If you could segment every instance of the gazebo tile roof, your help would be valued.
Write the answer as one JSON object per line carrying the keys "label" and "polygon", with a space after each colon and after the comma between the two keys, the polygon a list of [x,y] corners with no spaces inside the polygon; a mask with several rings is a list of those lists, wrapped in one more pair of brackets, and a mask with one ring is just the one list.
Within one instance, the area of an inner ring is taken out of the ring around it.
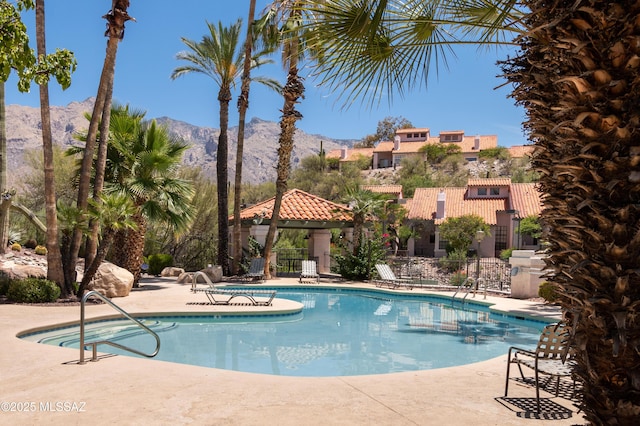
{"label": "gazebo tile roof", "polygon": [[[332,202],[298,189],[291,189],[284,194],[279,216],[279,220],[324,221],[352,221],[352,216],[351,209],[347,206]],[[256,217],[262,217],[266,219],[271,219],[275,197],[260,202],[241,211],[241,219],[252,219]]]}

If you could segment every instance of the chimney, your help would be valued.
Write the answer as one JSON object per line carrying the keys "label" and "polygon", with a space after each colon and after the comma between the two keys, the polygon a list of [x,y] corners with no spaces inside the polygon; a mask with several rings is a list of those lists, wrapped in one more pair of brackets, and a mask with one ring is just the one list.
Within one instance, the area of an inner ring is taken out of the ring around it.
{"label": "chimney", "polygon": [[341,149],[341,159],[343,159],[343,160],[347,158],[348,151],[348,147],[345,145],[343,145]]}
{"label": "chimney", "polygon": [[479,150],[480,146],[480,136],[478,135],[476,135],[474,139],[474,150]]}
{"label": "chimney", "polygon": [[446,213],[445,210],[445,206],[446,196],[445,191],[441,189],[437,196],[437,198],[436,219],[446,218],[445,217]]}
{"label": "chimney", "polygon": [[400,147],[400,143],[401,139],[400,136],[396,135],[394,138],[394,146],[393,150],[396,151],[398,151]]}

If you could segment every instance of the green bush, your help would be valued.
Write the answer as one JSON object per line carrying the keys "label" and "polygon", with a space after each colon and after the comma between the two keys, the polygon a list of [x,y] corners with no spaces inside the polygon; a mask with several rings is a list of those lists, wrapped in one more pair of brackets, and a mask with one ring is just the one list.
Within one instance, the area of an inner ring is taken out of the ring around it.
{"label": "green bush", "polygon": [[445,257],[439,259],[439,266],[443,269],[449,272],[455,272],[462,268],[463,265],[466,265],[467,257],[466,251],[462,250],[454,250]]}
{"label": "green bush", "polygon": [[148,257],[148,266],[149,264],[148,273],[151,275],[155,275],[155,276],[159,275],[165,267],[173,266],[173,257],[168,254],[153,254]]}
{"label": "green bush", "polygon": [[450,278],[450,285],[455,286],[462,286],[467,278],[467,274],[463,272],[457,272],[453,274],[452,274]]}
{"label": "green bush", "polygon": [[557,302],[559,297],[555,286],[553,283],[545,281],[540,284],[538,291],[538,295],[543,298],[549,303],[553,303]]}
{"label": "green bush", "polygon": [[508,261],[511,256],[512,256],[513,248],[507,248],[509,249],[505,249],[500,252],[500,259],[507,261]]}
{"label": "green bush", "polygon": [[45,303],[55,301],[60,295],[60,289],[55,282],[40,278],[27,278],[19,280],[12,280],[7,291],[7,298],[12,301],[20,303]]}
{"label": "green bush", "polygon": [[2,272],[0,272],[0,296],[6,296],[10,284],[12,280],[10,278],[6,273]]}
{"label": "green bush", "polygon": [[385,258],[385,252],[383,243],[378,239],[369,239],[362,242],[355,255],[349,250],[343,247],[343,254],[335,255],[334,258],[337,266],[333,267],[333,272],[340,274],[344,279],[361,281],[371,279],[371,275],[376,263],[382,263]]}

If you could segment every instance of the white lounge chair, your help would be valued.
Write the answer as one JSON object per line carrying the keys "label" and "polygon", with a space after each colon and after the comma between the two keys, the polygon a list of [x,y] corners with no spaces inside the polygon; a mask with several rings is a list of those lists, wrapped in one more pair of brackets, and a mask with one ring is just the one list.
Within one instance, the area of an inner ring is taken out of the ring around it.
{"label": "white lounge chair", "polygon": [[316,262],[313,260],[302,260],[301,267],[302,265],[302,271],[300,275],[299,282],[301,283],[305,280],[312,280],[319,284],[319,274],[317,273]]}
{"label": "white lounge chair", "polygon": [[387,286],[389,288],[399,288],[400,286],[404,286],[409,289],[413,289],[413,284],[412,280],[404,279],[397,278],[391,269],[389,265],[385,264],[375,264],[376,268],[379,278],[374,280],[377,287]]}

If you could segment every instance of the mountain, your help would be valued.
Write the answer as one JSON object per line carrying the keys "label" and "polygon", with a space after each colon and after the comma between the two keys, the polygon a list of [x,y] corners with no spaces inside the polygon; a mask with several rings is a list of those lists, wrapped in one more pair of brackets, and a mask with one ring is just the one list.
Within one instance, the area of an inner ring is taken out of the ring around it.
{"label": "mountain", "polygon": [[[41,124],[39,108],[16,105],[7,105],[6,110],[8,187],[13,187],[21,173],[28,173],[28,168],[24,160],[24,151],[34,149],[42,149]],[[277,123],[254,118],[246,124],[243,167],[243,182],[255,184],[275,180],[276,176],[277,152],[280,129]],[[171,133],[181,138],[190,146],[183,157],[183,164],[192,167],[199,167],[212,181],[216,181],[216,154],[219,129],[198,126],[166,117],[155,118],[159,124],[166,125]],[[89,121],[84,117],[85,113],[91,113],[95,98],[89,98],[82,102],[73,102],[65,106],[51,106],[51,124],[54,143],[66,148],[79,143],[72,136],[77,133],[86,133]],[[345,145],[352,146],[355,140],[337,140],[318,135],[311,135],[297,129],[294,140],[294,148],[291,159],[292,168],[296,168],[304,157],[317,154],[321,147],[327,152]],[[234,180],[237,140],[237,126],[229,128],[229,158],[228,165],[230,182]]]}

